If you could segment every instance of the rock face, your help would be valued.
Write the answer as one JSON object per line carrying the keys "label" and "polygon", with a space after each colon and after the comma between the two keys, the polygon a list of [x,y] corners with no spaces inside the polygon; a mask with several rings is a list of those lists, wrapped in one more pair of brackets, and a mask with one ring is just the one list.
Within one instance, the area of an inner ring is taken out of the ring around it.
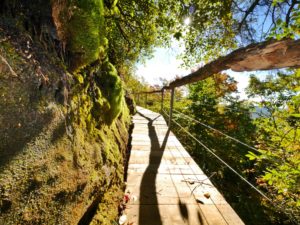
{"label": "rock face", "polygon": [[[8,1],[1,2],[0,29],[0,166],[0,224],[112,224],[118,213],[118,204],[122,197],[123,181],[123,163],[127,145],[130,118],[129,111],[124,98],[122,83],[113,66],[107,60],[101,48],[97,54],[91,53],[95,58],[91,60],[81,56],[77,61],[73,54],[71,64],[65,64],[60,55],[63,43],[57,39],[57,29],[52,19],[52,8],[51,1],[41,0],[27,5],[18,1],[12,1],[16,4]],[[23,14],[22,18],[6,12],[18,13],[18,2]],[[39,17],[38,13],[43,16],[39,24],[35,21]],[[96,4],[102,5],[102,1],[92,1]],[[49,29],[45,32],[45,26],[50,24]],[[30,7],[34,7],[37,14],[34,13]],[[96,19],[92,19],[91,23],[96,23]],[[80,10],[86,10],[83,5]],[[68,1],[56,1],[62,3]],[[65,61],[69,57],[63,57]],[[99,12],[97,16],[103,15]]]}

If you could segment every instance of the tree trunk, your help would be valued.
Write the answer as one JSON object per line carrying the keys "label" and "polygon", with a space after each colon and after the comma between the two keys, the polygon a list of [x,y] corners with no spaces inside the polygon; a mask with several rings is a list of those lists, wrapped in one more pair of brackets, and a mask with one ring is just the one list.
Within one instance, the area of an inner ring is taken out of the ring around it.
{"label": "tree trunk", "polygon": [[238,49],[227,55],[209,63],[204,66],[200,68],[196,71],[180,79],[177,79],[169,84],[168,89],[184,85],[205,79],[210,76],[219,72],[229,69],[239,72],[261,70],[267,70],[283,68],[296,68],[300,66],[300,40],[285,39],[280,41],[276,40],[272,40],[254,44],[249,45],[243,48]]}

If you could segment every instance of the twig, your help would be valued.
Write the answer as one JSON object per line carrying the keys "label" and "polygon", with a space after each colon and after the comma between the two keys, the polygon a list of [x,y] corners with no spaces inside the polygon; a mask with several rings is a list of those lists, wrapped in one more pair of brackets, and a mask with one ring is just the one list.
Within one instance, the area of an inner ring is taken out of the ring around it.
{"label": "twig", "polygon": [[191,184],[198,183],[198,185],[196,185],[193,189],[191,193],[192,196],[193,194],[193,193],[197,187],[198,188],[200,186],[206,184],[204,185],[212,186],[212,185],[208,183],[204,183],[204,181],[209,179],[218,173],[214,172],[210,175],[210,176],[204,179],[199,181],[200,180],[186,179],[182,180],[182,182],[187,182]]}
{"label": "twig", "polygon": [[199,183],[198,185],[194,187],[191,193],[192,196],[193,194],[193,193],[196,189],[197,188],[202,185],[204,184],[206,185],[213,186],[210,184],[204,183],[205,180],[208,180],[218,173],[214,172],[210,175],[210,176],[204,179],[199,181],[197,180],[181,180],[185,182],[190,182]]}
{"label": "twig", "polygon": [[286,17],[286,22],[285,26],[288,27],[290,22],[291,16],[292,15],[290,15],[292,11],[294,8],[294,7],[297,3],[297,1],[293,0],[291,4],[289,9],[288,10]]}
{"label": "twig", "polygon": [[259,4],[259,0],[255,0],[247,10],[245,13],[245,14],[241,21],[239,25],[238,30],[240,32],[243,25],[250,13],[252,13],[257,5]]}
{"label": "twig", "polygon": [[0,43],[4,42],[8,40],[8,38],[4,37],[6,38],[1,39],[0,42]]}
{"label": "twig", "polygon": [[5,58],[1,55],[0,56],[1,60],[7,65],[10,71],[13,76],[18,77],[18,75],[16,73],[12,68]]}

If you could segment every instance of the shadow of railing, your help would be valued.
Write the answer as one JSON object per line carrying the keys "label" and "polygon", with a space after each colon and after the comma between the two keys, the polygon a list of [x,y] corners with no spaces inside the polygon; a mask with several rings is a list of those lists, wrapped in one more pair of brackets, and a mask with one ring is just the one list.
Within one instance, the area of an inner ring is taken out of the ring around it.
{"label": "shadow of railing", "polygon": [[[151,143],[151,147],[149,159],[149,164],[144,173],[142,179],[140,189],[140,198],[139,221],[140,225],[148,224],[154,220],[156,225],[162,225],[161,217],[159,212],[157,194],[155,181],[162,158],[166,145],[170,131],[170,129],[168,129],[164,138],[162,145],[160,147],[158,136],[155,130],[153,123],[159,116],[153,119],[149,118],[142,114],[143,113],[138,112],[141,116],[148,120],[148,132]],[[150,211],[149,205],[153,206]]]}

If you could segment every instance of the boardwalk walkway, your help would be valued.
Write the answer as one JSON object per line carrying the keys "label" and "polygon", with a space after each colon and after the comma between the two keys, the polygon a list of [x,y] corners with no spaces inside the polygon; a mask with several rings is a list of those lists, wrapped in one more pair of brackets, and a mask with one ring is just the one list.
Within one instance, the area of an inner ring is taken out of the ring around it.
{"label": "boardwalk walkway", "polygon": [[[221,225],[225,224],[236,225],[244,224],[235,212],[225,200],[198,166],[182,146],[173,133],[169,131],[165,121],[161,115],[137,106],[138,113],[133,118],[134,127],[132,135],[132,148],[129,161],[127,183],[126,191],[137,197],[137,201],[130,201],[125,212],[128,217],[129,224],[139,225],[179,225],[183,224],[196,225]],[[199,183],[192,181],[203,181],[203,184],[194,190],[193,194],[191,194],[193,190]],[[204,197],[209,194],[209,198]]]}

